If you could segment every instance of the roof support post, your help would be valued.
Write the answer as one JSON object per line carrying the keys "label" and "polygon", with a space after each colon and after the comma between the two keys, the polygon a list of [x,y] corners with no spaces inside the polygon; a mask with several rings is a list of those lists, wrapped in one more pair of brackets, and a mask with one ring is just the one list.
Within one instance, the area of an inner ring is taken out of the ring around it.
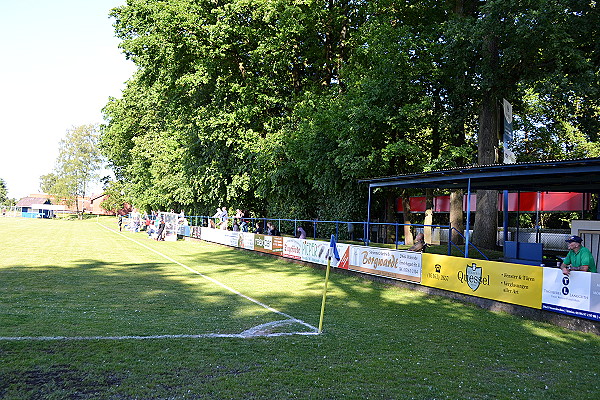
{"label": "roof support post", "polygon": [[470,225],[471,203],[471,178],[468,178],[467,191],[467,213],[466,224],[465,247],[465,258],[468,258],[469,254],[470,236]]}
{"label": "roof support post", "polygon": [[370,240],[370,225],[371,205],[371,191],[372,193],[371,185],[369,185],[368,190],[369,190],[368,197],[368,202],[367,219],[365,237],[365,245],[369,246]]}
{"label": "roof support post", "polygon": [[504,190],[503,193],[503,249],[506,249],[505,244],[509,239],[508,225],[509,225],[508,221],[509,217],[509,212],[508,208],[509,204],[508,194],[508,190]]}

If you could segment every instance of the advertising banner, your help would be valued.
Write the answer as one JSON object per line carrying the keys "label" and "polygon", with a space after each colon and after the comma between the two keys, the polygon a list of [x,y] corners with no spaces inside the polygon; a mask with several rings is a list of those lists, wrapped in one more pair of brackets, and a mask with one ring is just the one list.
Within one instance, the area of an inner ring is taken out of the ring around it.
{"label": "advertising banner", "polygon": [[421,261],[422,253],[416,252],[386,249],[361,246],[351,246],[348,269],[360,272],[419,283],[421,280]]}
{"label": "advertising banner", "polygon": [[190,229],[190,237],[198,239],[201,239],[201,232],[202,228],[199,226],[191,226]]}
{"label": "advertising banner", "polygon": [[283,256],[287,258],[295,259],[299,260],[302,259],[302,248],[304,240],[293,238],[284,237],[283,244],[284,248],[283,249]]}
{"label": "advertising banner", "polygon": [[254,250],[266,253],[275,254],[281,256],[283,255],[283,237],[277,236],[264,235],[260,235],[254,234]]}
{"label": "advertising banner", "polygon": [[208,228],[203,227],[201,230],[201,239],[204,240],[234,247],[239,247],[239,232]]}
{"label": "advertising banner", "polygon": [[594,273],[574,271],[568,276],[564,275],[560,269],[556,268],[544,268],[544,281],[542,299],[542,308],[546,310],[580,317],[600,321],[600,274]]}
{"label": "advertising banner", "polygon": [[239,234],[238,244],[241,248],[249,250],[254,250],[254,241],[255,233],[241,232]]}
{"label": "advertising banner", "polygon": [[535,266],[497,262],[432,254],[423,254],[423,264],[421,284],[431,287],[504,302],[540,309],[542,301],[541,297],[543,281],[543,268]]}
{"label": "advertising banner", "polygon": [[[323,265],[327,265],[327,260],[328,250],[330,245],[329,242],[306,239],[301,239],[284,237],[284,247],[283,256],[285,257]],[[330,266],[338,268],[347,269],[350,245],[341,243],[337,243],[337,248],[341,259],[339,261],[333,257],[332,257]]]}

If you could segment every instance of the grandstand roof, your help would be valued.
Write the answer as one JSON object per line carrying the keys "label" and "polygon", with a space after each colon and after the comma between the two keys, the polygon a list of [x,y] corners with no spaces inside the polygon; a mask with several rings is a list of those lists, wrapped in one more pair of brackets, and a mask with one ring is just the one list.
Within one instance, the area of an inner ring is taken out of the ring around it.
{"label": "grandstand roof", "polygon": [[534,162],[527,163],[461,167],[452,169],[401,175],[363,180],[358,181],[362,183],[368,183],[370,188],[377,187],[432,188],[455,189],[467,189],[470,183],[471,191],[481,189],[519,191],[543,191],[591,193],[600,192],[600,158]]}

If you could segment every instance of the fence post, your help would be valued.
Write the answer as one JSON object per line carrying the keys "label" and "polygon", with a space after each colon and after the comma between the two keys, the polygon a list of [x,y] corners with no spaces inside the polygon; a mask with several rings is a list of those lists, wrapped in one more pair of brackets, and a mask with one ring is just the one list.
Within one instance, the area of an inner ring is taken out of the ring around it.
{"label": "fence post", "polygon": [[317,233],[317,221],[315,220],[313,220],[313,236],[316,241]]}
{"label": "fence post", "polygon": [[398,224],[396,221],[395,226],[395,248],[397,251],[398,247]]}
{"label": "fence post", "polygon": [[452,243],[451,239],[452,233],[452,229],[451,224],[448,228],[448,256],[451,256],[451,247]]}

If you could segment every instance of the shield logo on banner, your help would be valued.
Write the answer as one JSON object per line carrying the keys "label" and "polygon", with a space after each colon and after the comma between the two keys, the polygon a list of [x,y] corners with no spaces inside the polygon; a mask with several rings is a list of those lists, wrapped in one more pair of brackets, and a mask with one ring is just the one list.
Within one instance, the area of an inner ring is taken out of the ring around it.
{"label": "shield logo on banner", "polygon": [[481,267],[477,267],[475,263],[473,263],[472,266],[467,266],[466,269],[467,281],[468,285],[473,291],[477,290],[480,284],[482,276],[482,269]]}

